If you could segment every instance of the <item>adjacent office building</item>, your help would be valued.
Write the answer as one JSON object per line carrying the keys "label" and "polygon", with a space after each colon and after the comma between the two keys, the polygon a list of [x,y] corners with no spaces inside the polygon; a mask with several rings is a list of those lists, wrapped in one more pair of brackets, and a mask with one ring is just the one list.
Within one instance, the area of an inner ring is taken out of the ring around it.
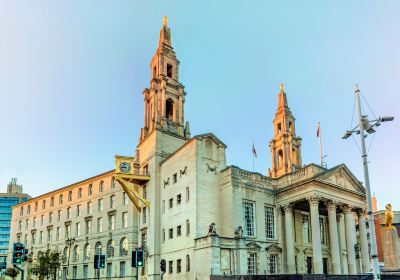
{"label": "adjacent office building", "polygon": [[0,263],[7,263],[7,258],[9,245],[10,235],[10,229],[12,213],[12,209],[11,207],[19,203],[24,202],[30,199],[29,195],[23,193],[23,189],[22,185],[17,185],[17,178],[12,178],[11,182],[8,184],[6,193],[0,193]]}

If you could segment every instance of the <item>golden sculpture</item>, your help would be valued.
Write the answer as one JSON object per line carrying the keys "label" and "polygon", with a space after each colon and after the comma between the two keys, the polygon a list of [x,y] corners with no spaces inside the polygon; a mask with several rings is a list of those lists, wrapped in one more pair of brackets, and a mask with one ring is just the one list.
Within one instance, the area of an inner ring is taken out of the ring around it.
{"label": "golden sculpture", "polygon": [[396,229],[395,225],[394,227],[393,224],[393,212],[391,204],[388,204],[384,207],[386,208],[385,215],[385,229]]}
{"label": "golden sculpture", "polygon": [[167,20],[168,22],[167,16],[164,16],[163,19],[163,25],[166,26],[167,26]]}

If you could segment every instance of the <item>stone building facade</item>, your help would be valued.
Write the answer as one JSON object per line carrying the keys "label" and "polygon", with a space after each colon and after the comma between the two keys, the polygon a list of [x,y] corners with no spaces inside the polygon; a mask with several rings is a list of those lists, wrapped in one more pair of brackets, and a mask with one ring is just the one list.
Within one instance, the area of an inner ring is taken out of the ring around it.
{"label": "stone building facade", "polygon": [[[48,249],[57,250],[62,254],[62,263],[59,275],[61,280],[69,275],[68,279],[82,279],[95,277],[94,262],[94,253],[102,253],[107,255],[106,269],[101,271],[101,277],[133,276],[133,272],[130,262],[130,251],[137,246],[137,214],[127,196],[119,185],[113,179],[114,171],[109,171],[40,196],[18,205],[13,208],[11,230],[12,234],[11,241],[24,243],[29,251],[33,253],[33,259]],[[73,244],[69,245],[67,241],[71,239]]]}
{"label": "stone building facade", "polygon": [[[119,204],[114,208],[93,213],[93,222],[101,217],[106,221],[113,212],[117,218],[127,211],[129,216],[129,227],[123,229],[117,224],[115,230],[85,235],[80,238],[80,250],[88,243],[94,246],[100,240],[105,248],[108,240],[115,240],[117,245],[121,238],[128,238],[129,250],[140,245],[146,252],[145,267],[139,271],[140,279],[161,279],[160,261],[165,260],[168,268],[162,279],[210,279],[210,275],[285,274],[305,273],[320,274],[356,274],[370,271],[370,263],[365,215],[366,199],[364,187],[344,164],[328,169],[313,164],[303,165],[301,153],[301,139],[296,133],[294,116],[289,108],[285,91],[282,84],[278,96],[278,106],[273,125],[273,137],[269,144],[273,165],[266,176],[226,164],[226,145],[214,134],[208,133],[191,137],[189,124],[185,119],[184,109],[186,93],[179,79],[179,61],[172,46],[170,29],[165,20],[160,32],[158,47],[150,65],[150,87],[143,90],[144,106],[144,123],[135,153],[134,164],[139,173],[150,173],[150,180],[143,186],[137,186],[137,195],[150,201],[150,207],[143,206],[136,210],[132,206]],[[102,179],[108,187],[114,173],[110,172],[32,200],[30,204],[42,201],[60,192],[66,197],[69,191],[83,189],[85,194],[91,182],[96,187]],[[21,204],[13,210],[13,226],[22,241],[26,235],[34,234],[32,227],[24,228],[25,221],[33,218],[24,211],[22,216],[18,216],[19,208],[28,205]],[[84,225],[86,217],[74,217],[60,220],[59,227],[64,229],[69,223],[73,228],[79,220]],[[122,194],[121,188],[109,188],[97,195],[104,198],[104,205],[114,191],[120,201]],[[70,206],[74,209],[80,201],[75,199],[57,207],[53,212],[60,210],[64,213]],[[65,248],[65,239],[52,241],[50,246]],[[80,270],[84,270],[85,262],[80,260],[77,264],[77,277],[81,278]],[[46,208],[35,213],[38,219],[44,214],[46,218],[50,209]],[[356,261],[356,243],[361,249],[362,262]],[[129,255],[116,259],[114,266],[124,261],[128,264]],[[47,232],[49,227],[46,222],[34,232]],[[93,201],[94,208],[99,197],[84,199]],[[43,241],[40,250],[44,250],[47,246]],[[360,233],[356,235],[356,225],[359,225]]]}

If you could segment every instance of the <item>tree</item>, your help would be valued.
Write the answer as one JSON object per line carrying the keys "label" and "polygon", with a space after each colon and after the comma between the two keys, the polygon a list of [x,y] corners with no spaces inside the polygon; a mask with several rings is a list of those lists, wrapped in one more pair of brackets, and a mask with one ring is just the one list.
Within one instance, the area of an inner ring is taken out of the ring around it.
{"label": "tree", "polygon": [[43,279],[45,276],[48,280],[50,276],[52,279],[56,279],[57,270],[59,269],[61,265],[59,252],[52,250],[47,250],[46,252],[38,255],[37,259],[34,263],[32,268],[31,271],[32,274],[38,276]]}
{"label": "tree", "polygon": [[17,269],[13,268],[9,267],[11,268],[7,268],[5,274],[6,275],[12,278],[12,279],[16,279],[14,278],[17,277],[20,272]]}

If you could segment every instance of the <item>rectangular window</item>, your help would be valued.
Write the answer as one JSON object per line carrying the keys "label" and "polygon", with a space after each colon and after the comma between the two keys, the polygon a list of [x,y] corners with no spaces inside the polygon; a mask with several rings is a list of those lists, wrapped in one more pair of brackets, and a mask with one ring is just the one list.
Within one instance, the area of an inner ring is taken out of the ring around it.
{"label": "rectangular window", "polygon": [[107,277],[110,277],[108,278],[112,277],[112,263],[107,263]]}
{"label": "rectangular window", "polygon": [[177,262],[177,273],[180,273],[181,271],[181,259],[178,259]]}
{"label": "rectangular window", "polygon": [[177,236],[181,236],[181,225],[180,225],[178,226],[177,227]]}
{"label": "rectangular window", "polygon": [[43,242],[43,231],[40,231],[39,238],[39,244],[42,244]]}
{"label": "rectangular window", "polygon": [[56,240],[58,241],[60,238],[60,227],[57,227],[56,232]]}
{"label": "rectangular window", "polygon": [[87,203],[87,214],[91,214],[92,210],[92,202],[90,201],[88,202]]}
{"label": "rectangular window", "polygon": [[126,272],[125,271],[125,261],[121,261],[123,262],[120,262],[120,277],[125,277]]}
{"label": "rectangular window", "polygon": [[243,214],[244,222],[245,228],[244,226],[245,231],[244,232],[246,236],[250,237],[254,237],[255,235],[255,223],[254,202],[244,201],[243,202]]}
{"label": "rectangular window", "polygon": [[69,206],[67,209],[67,219],[70,219],[71,217],[71,209]]}
{"label": "rectangular window", "polygon": [[52,212],[50,212],[49,215],[49,223],[52,223]]}
{"label": "rectangular window", "polygon": [[26,219],[25,228],[28,229],[29,227],[29,219]]}
{"label": "rectangular window", "polygon": [[31,236],[32,244],[36,244],[36,236],[35,232],[30,234],[32,235]]}
{"label": "rectangular window", "polygon": [[173,228],[169,229],[169,239],[172,239],[173,237]]}
{"label": "rectangular window", "polygon": [[169,261],[168,270],[168,271],[171,275],[173,272],[173,261]]}
{"label": "rectangular window", "polygon": [[41,226],[43,226],[44,222],[44,215],[41,215]]}
{"label": "rectangular window", "polygon": [[75,236],[80,236],[80,223],[79,222],[77,223],[76,224]]}
{"label": "rectangular window", "polygon": [[70,231],[71,227],[69,223],[68,225],[65,226],[65,237],[67,240],[70,236]]}
{"label": "rectangular window", "polygon": [[109,230],[115,230],[115,216],[116,215],[113,214],[109,215]]}
{"label": "rectangular window", "polygon": [[173,66],[171,64],[167,64],[167,77],[172,78],[173,76]]}
{"label": "rectangular window", "polygon": [[88,275],[88,265],[84,265],[83,268],[83,277],[84,279],[88,279],[89,278]]}
{"label": "rectangular window", "polygon": [[22,229],[22,221],[19,221],[18,224],[18,230],[21,231]]}
{"label": "rectangular window", "polygon": [[76,216],[79,217],[80,215],[80,205],[77,205]]}
{"label": "rectangular window", "polygon": [[306,214],[302,214],[302,228],[303,244],[309,244],[311,239],[311,235],[310,226],[309,216]]}
{"label": "rectangular window", "polygon": [[20,210],[20,216],[23,216],[23,207],[21,207]]}
{"label": "rectangular window", "polygon": [[268,269],[269,270],[269,274],[277,274],[277,255],[273,254],[271,256],[270,254],[268,258],[269,262]]}
{"label": "rectangular window", "polygon": [[123,212],[122,215],[122,227],[124,228],[128,227],[128,214],[127,212]]}
{"label": "rectangular window", "polygon": [[72,277],[73,279],[77,279],[77,266],[73,266],[73,270]]}
{"label": "rectangular window", "polygon": [[103,211],[103,199],[102,198],[98,200],[98,211]]}
{"label": "rectangular window", "polygon": [[28,236],[29,235],[25,234],[24,239],[24,244],[27,245],[28,241]]}
{"label": "rectangular window", "polygon": [[173,175],[172,179],[173,177],[172,183],[175,183],[173,184],[177,183],[177,173],[173,174]]}
{"label": "rectangular window", "polygon": [[115,195],[111,195],[113,196],[110,196],[110,208],[114,208],[115,206]]}
{"label": "rectangular window", "polygon": [[142,223],[145,224],[146,224],[147,220],[147,209],[148,208],[144,207],[142,209]]}
{"label": "rectangular window", "polygon": [[325,219],[323,217],[319,217],[320,228],[321,244],[326,244],[326,234]]}
{"label": "rectangular window", "polygon": [[86,220],[86,233],[87,235],[91,234],[92,222],[92,220]]}
{"label": "rectangular window", "polygon": [[180,205],[181,203],[181,194],[178,194],[177,197],[177,205]]}
{"label": "rectangular window", "polygon": [[248,267],[248,275],[255,275],[257,274],[256,267],[256,260],[257,256],[256,253],[249,253],[248,256],[248,263],[247,261]]}
{"label": "rectangular window", "polygon": [[34,229],[36,226],[36,217],[33,217],[33,222],[32,225]]}
{"label": "rectangular window", "polygon": [[173,208],[173,198],[169,199],[169,207],[170,209]]}
{"label": "rectangular window", "polygon": [[61,210],[58,210],[57,221],[60,222],[61,218]]}
{"label": "rectangular window", "polygon": [[48,242],[52,242],[52,229],[49,229],[47,230]]}
{"label": "rectangular window", "polygon": [[101,217],[97,219],[97,232],[102,232],[102,218]]}
{"label": "rectangular window", "polygon": [[266,206],[264,207],[265,211],[265,231],[266,237],[267,239],[271,239],[275,238],[275,217],[274,208],[272,207]]}
{"label": "rectangular window", "polygon": [[123,196],[123,205],[127,205],[128,203],[128,196],[124,191]]}

